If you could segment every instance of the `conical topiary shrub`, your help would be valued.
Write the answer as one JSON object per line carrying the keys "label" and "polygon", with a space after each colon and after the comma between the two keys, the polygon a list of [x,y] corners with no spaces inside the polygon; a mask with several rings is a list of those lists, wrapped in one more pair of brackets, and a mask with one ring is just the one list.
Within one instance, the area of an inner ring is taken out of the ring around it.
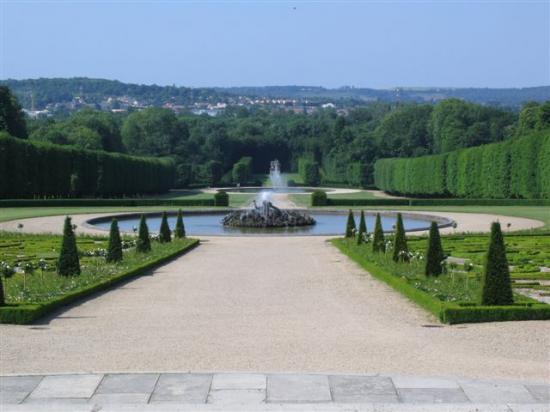
{"label": "conical topiary shrub", "polygon": [[78,253],[75,236],[71,222],[71,218],[67,216],[64,223],[62,244],[57,266],[57,271],[59,275],[64,276],[80,275],[80,266]]}
{"label": "conical topiary shrub", "polygon": [[427,250],[425,258],[425,276],[437,276],[441,274],[443,270],[442,263],[445,257],[444,256],[439,230],[436,222],[431,222]]}
{"label": "conical topiary shrub", "polygon": [[511,285],[510,276],[504,241],[500,225],[498,222],[493,222],[491,229],[491,235],[489,247],[486,258],[483,280],[482,293],[481,301],[482,305],[507,305],[513,303],[513,294]]}
{"label": "conical topiary shrub", "polygon": [[381,217],[379,213],[377,213],[376,218],[374,231],[373,238],[373,252],[385,252],[385,241],[384,234],[381,221]]}
{"label": "conical topiary shrub", "polygon": [[367,229],[365,219],[364,212],[362,209],[360,215],[360,220],[357,237],[357,244],[359,245],[363,243],[364,241],[364,237],[367,233]]}
{"label": "conical topiary shrub", "polygon": [[123,258],[122,245],[120,233],[118,223],[116,218],[113,218],[111,223],[109,239],[107,252],[106,259],[107,262],[111,263],[120,262]]}
{"label": "conical topiary shrub", "polygon": [[175,238],[185,238],[186,234],[185,231],[185,227],[183,222],[182,211],[180,208],[178,211],[175,229],[174,234]]}
{"label": "conical topiary shrub", "polygon": [[351,238],[354,236],[354,232],[356,229],[356,224],[355,222],[353,213],[351,209],[349,211],[346,227],[345,237],[347,238]]}
{"label": "conical topiary shrub", "polygon": [[163,212],[161,222],[159,234],[159,240],[162,244],[163,243],[171,242],[171,231],[168,223],[167,214],[166,212]]}
{"label": "conical topiary shrub", "polygon": [[151,251],[151,246],[148,227],[146,221],[145,215],[142,215],[140,221],[138,237],[136,245],[136,250],[143,253]]}
{"label": "conical topiary shrub", "polygon": [[398,213],[397,216],[396,226],[394,235],[393,252],[393,260],[396,262],[400,261],[405,262],[409,262],[408,249],[404,227],[401,213]]}

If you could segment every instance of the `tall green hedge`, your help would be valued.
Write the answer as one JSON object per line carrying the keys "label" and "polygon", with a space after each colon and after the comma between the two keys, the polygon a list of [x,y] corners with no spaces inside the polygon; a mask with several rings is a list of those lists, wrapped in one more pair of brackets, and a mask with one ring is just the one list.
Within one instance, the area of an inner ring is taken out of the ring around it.
{"label": "tall green hedge", "polygon": [[117,196],[165,192],[173,186],[175,168],[171,161],[161,159],[143,158],[97,151],[92,151],[43,143],[31,142],[10,137],[0,136],[0,198],[74,197],[85,196]]}
{"label": "tall green hedge", "polygon": [[535,132],[528,136],[502,142],[459,150],[438,155],[433,155],[407,159],[395,158],[381,159],[376,162],[374,168],[375,186],[387,192],[426,197],[450,196],[463,198],[492,199],[518,198],[523,199],[543,199],[550,198],[550,131]]}

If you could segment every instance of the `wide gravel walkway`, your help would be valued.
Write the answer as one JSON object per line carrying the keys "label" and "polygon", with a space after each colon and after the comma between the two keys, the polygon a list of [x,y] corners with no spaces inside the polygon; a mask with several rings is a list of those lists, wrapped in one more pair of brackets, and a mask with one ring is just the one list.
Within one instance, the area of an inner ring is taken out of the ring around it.
{"label": "wide gravel walkway", "polygon": [[534,321],[450,326],[442,325],[383,284],[373,279],[320,237],[220,237],[207,239],[199,248],[145,276],[58,313],[36,324],[24,326],[0,325],[0,375],[33,373],[135,371],[165,372],[170,371],[265,371],[420,375],[477,378],[507,378],[549,381],[550,322]]}

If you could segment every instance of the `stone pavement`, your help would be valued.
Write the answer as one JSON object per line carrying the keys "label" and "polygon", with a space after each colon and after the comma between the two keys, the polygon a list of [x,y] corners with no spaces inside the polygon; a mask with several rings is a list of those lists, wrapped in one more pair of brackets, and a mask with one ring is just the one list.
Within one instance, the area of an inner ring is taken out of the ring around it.
{"label": "stone pavement", "polygon": [[399,376],[331,375],[311,374],[209,373],[127,373],[121,374],[77,374],[0,376],[0,408],[1,412],[52,410],[89,411],[130,410],[134,411],[249,410],[382,411],[520,411],[550,411],[550,385],[535,382]]}

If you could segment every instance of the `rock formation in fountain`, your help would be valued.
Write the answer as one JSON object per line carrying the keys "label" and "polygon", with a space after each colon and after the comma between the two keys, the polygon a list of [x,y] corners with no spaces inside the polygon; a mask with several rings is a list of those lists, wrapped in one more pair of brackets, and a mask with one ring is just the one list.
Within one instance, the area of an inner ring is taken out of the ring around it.
{"label": "rock formation in fountain", "polygon": [[[263,190],[258,194],[257,199],[253,201],[252,207],[231,212],[222,219],[223,226],[240,227],[266,228],[273,227],[289,227],[315,225],[316,221],[306,213],[295,210],[281,209],[272,204],[270,200],[271,195],[271,191]],[[274,191],[285,186],[280,171],[280,166],[279,161],[275,160],[270,163],[270,177]]]}
{"label": "rock formation in fountain", "polygon": [[264,201],[259,207],[254,200],[254,208],[245,209],[234,211],[224,217],[222,220],[223,225],[234,227],[253,227],[257,228],[278,227],[290,227],[314,225],[316,222],[312,217],[305,213],[295,210],[286,210],[280,209],[275,206],[269,201]]}

